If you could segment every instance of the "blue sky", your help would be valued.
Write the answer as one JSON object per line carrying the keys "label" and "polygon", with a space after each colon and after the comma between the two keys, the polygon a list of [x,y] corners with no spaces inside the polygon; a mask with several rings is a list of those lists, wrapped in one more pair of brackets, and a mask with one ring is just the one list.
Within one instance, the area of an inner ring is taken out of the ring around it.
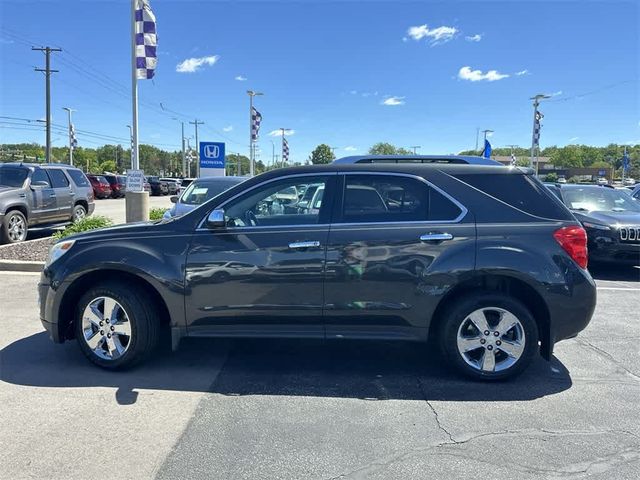
{"label": "blue sky", "polygon": [[[151,0],[159,31],[159,64],[154,81],[140,81],[140,140],[168,149],[180,148],[180,120],[201,118],[200,140],[227,141],[227,151],[248,153],[248,88],[266,93],[255,101],[263,116],[260,144],[262,160],[271,160],[272,139],[279,154],[280,140],[268,134],[282,126],[295,130],[289,138],[292,161],[304,161],[318,142],[337,147],[336,156],[365,152],[372,143],[385,140],[404,147],[421,145],[420,153],[451,153],[474,147],[476,127],[493,129],[492,145],[530,145],[532,113],[529,97],[539,92],[556,95],[540,108],[545,114],[541,145],[640,143],[638,2],[590,1],[412,2],[354,1],[244,2]],[[64,51],[53,55],[52,96],[53,123],[66,126],[65,106],[74,109],[75,129],[126,139],[130,121],[130,3],[125,0],[97,1],[63,0],[51,1],[3,0],[0,6],[0,116],[35,119],[44,118],[44,77],[32,68],[44,66],[44,55],[30,50],[31,43],[61,47]],[[29,141],[44,142],[44,133],[0,122],[0,143]],[[108,141],[78,134],[79,144],[91,147]],[[65,145],[65,134],[53,132],[54,145]],[[193,126],[185,125],[187,135],[193,135]]]}

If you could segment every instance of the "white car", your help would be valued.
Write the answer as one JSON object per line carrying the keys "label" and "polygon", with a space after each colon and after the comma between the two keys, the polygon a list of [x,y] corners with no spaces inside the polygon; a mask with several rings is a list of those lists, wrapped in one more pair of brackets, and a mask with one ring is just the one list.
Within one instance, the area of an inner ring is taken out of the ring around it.
{"label": "white car", "polygon": [[604,177],[599,177],[597,180],[597,185],[608,185],[608,180]]}

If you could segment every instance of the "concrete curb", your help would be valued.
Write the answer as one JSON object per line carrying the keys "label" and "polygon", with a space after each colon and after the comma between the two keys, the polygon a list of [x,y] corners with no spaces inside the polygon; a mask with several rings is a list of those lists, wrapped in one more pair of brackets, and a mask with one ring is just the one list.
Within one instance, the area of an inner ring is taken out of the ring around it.
{"label": "concrete curb", "polygon": [[35,261],[31,261],[9,260],[0,259],[0,271],[28,272],[41,272],[44,267],[44,262]]}

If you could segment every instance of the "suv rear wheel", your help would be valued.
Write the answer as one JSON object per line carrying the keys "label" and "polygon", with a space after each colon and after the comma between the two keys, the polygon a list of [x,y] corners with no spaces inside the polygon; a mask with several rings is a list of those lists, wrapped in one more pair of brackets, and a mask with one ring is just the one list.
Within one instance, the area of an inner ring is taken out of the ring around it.
{"label": "suv rear wheel", "polygon": [[456,302],[445,314],[444,322],[440,331],[440,344],[443,354],[456,369],[470,377],[485,380],[500,380],[517,375],[531,362],[538,348],[538,334],[536,322],[527,308],[517,300],[502,294],[480,293],[470,295]]}
{"label": "suv rear wheel", "polygon": [[120,369],[127,368],[144,359],[154,350],[158,343],[160,325],[157,312],[153,305],[146,304],[140,299],[149,298],[135,285],[117,283],[105,283],[89,289],[78,303],[75,320],[76,338],[83,353],[94,363],[106,369]]}
{"label": "suv rear wheel", "polygon": [[72,222],[77,222],[85,218],[87,214],[87,212],[84,206],[80,204],[78,204],[74,206],[73,213]]}
{"label": "suv rear wheel", "polygon": [[6,213],[2,221],[0,232],[0,238],[3,243],[17,243],[26,240],[28,230],[28,226],[26,218],[19,210],[13,210]]}

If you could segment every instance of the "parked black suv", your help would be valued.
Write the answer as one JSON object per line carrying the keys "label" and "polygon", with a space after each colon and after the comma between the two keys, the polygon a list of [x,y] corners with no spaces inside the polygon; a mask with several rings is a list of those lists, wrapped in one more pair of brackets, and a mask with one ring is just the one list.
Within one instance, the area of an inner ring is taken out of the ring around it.
{"label": "parked black suv", "polygon": [[161,180],[156,176],[150,176],[145,178],[150,185],[151,195],[158,195],[156,196],[164,195],[168,195],[169,191],[167,182]]}
{"label": "parked black suv", "polygon": [[79,220],[92,213],[94,209],[94,199],[92,187],[82,171],[69,165],[53,164],[0,163],[0,243],[16,243],[26,239],[29,227],[56,224]]}
{"label": "parked black suv", "polygon": [[606,186],[559,184],[547,184],[548,188],[563,201],[585,228],[588,239],[589,261],[593,263],[609,263],[633,265],[640,265],[640,203],[634,199],[627,191],[611,188]]}
{"label": "parked black suv", "polygon": [[[122,226],[86,233],[60,241],[52,249],[39,285],[42,323],[55,343],[76,338],[84,354],[97,365],[111,369],[129,366],[146,357],[157,345],[163,329],[171,330],[174,349],[182,336],[346,338],[424,341],[431,337],[439,345],[448,364],[473,377],[492,380],[511,376],[523,370],[539,350],[548,360],[557,341],[574,336],[587,326],[595,307],[597,289],[587,270],[586,233],[566,207],[526,170],[474,165],[332,164],[275,170],[247,180],[179,218],[154,223]],[[304,192],[313,185],[315,200],[302,205],[289,191]]]}

